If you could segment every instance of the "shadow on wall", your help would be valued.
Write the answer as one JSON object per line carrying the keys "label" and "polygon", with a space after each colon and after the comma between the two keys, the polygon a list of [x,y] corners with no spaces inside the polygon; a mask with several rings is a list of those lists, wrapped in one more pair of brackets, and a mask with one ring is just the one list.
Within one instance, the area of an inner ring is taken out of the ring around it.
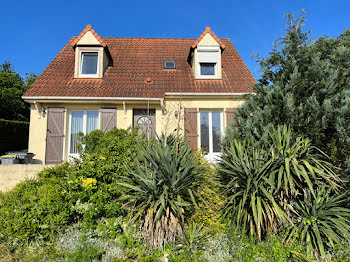
{"label": "shadow on wall", "polygon": [[18,151],[23,150],[28,148],[29,122],[5,120],[0,119],[0,155],[2,155],[8,151]]}

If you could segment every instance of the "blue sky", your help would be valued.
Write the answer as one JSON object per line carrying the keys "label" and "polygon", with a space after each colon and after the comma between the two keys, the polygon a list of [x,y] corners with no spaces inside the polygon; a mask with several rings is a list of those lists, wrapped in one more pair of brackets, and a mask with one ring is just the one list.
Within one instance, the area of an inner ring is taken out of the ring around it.
{"label": "blue sky", "polygon": [[138,1],[116,0],[94,1],[90,0],[82,1],[7,1],[3,3],[1,8],[0,63],[7,60],[12,63],[16,71],[23,76],[27,72],[41,73],[71,37],[79,34],[90,23],[100,36],[131,37],[197,38],[206,26],[210,26],[220,39],[229,37],[256,78],[259,76],[258,65],[252,56],[253,52],[263,56],[267,55],[276,39],[283,34],[285,23],[282,15],[288,12],[298,13],[302,8],[308,12],[306,26],[307,30],[312,30],[312,35],[325,36],[337,36],[350,26],[350,1],[303,0],[259,0],[231,1],[193,1],[189,0],[161,1]]}

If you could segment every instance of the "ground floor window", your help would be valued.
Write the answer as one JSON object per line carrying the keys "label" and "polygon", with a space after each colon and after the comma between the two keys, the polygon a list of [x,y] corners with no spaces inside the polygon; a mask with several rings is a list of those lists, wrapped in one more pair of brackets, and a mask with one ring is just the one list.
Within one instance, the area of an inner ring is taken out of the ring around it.
{"label": "ground floor window", "polygon": [[200,136],[199,134],[200,142],[200,146],[201,150],[209,154],[219,154],[221,149],[220,143],[221,139],[222,131],[223,128],[222,113],[221,111],[209,111],[202,110],[200,113]]}
{"label": "ground floor window", "polygon": [[68,152],[70,157],[77,157],[78,155],[78,143],[79,145],[78,136],[80,132],[81,132],[85,135],[89,134],[90,132],[99,128],[98,119],[99,115],[99,111],[71,111],[70,116],[69,124],[70,128],[69,135],[69,143],[68,148],[69,148]]}

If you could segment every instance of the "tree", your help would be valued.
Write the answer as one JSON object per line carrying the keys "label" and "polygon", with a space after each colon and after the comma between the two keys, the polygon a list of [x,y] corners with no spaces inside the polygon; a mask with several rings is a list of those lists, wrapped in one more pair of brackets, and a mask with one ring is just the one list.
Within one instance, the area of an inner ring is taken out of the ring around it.
{"label": "tree", "polygon": [[267,140],[269,131],[274,126],[281,124],[289,125],[298,135],[310,137],[312,143],[330,156],[334,164],[344,169],[343,174],[350,173],[349,157],[350,149],[350,30],[346,30],[342,35],[335,39],[323,37],[313,41],[310,37],[310,32],[304,32],[303,27],[305,20],[303,11],[296,19],[291,13],[286,15],[287,21],[286,34],[277,40],[268,57],[257,57],[262,73],[255,87],[255,95],[248,97],[246,103],[236,111],[234,120],[226,133],[223,143],[224,147],[234,138],[246,138],[252,140],[256,144],[260,144]]}
{"label": "tree", "polygon": [[15,120],[29,121],[29,105],[23,101],[22,96],[25,92],[35,80],[37,76],[33,73],[27,74],[26,81],[17,73],[13,69],[9,62],[5,62],[2,64],[0,64],[0,119]]}

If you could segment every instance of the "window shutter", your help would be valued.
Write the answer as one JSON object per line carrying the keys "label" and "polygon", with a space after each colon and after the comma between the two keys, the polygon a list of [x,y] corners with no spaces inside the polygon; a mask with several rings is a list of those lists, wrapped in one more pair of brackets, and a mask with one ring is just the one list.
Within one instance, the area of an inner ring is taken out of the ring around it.
{"label": "window shutter", "polygon": [[62,107],[52,108],[54,107],[49,107],[47,117],[47,124],[46,147],[46,153],[45,160],[46,164],[50,164],[61,163],[63,160],[63,154],[64,132],[64,119],[65,109]]}
{"label": "window shutter", "polygon": [[232,108],[227,108],[226,111],[226,127],[228,127],[231,123],[233,119],[234,115],[234,110],[236,109]]}
{"label": "window shutter", "polygon": [[196,152],[198,149],[198,141],[197,122],[197,115],[198,113],[196,108],[185,108],[184,111],[184,122],[185,138],[188,142],[188,143]]}
{"label": "window shutter", "polygon": [[100,129],[104,132],[106,132],[110,130],[114,127],[116,127],[117,119],[117,108],[101,108],[100,111]]}

